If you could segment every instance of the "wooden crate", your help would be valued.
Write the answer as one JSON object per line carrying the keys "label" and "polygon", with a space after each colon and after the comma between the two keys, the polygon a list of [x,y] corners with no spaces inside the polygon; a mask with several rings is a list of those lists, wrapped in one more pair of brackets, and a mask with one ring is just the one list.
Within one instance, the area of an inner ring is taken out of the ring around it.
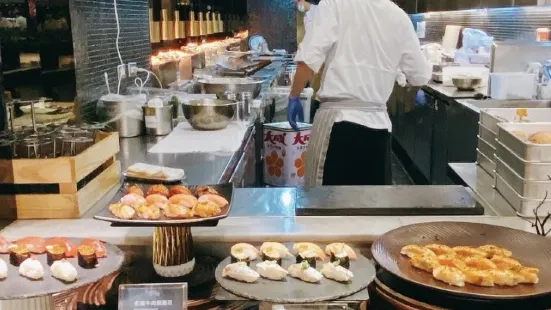
{"label": "wooden crate", "polygon": [[99,133],[95,144],[77,156],[48,159],[24,159],[0,160],[0,219],[62,219],[79,218],[110,190],[120,182],[120,162],[116,161],[116,155],[120,149],[118,133]]}

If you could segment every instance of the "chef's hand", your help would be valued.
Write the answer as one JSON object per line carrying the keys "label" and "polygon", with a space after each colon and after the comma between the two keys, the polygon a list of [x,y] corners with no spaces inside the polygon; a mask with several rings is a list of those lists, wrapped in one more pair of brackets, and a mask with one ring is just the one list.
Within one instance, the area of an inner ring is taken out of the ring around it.
{"label": "chef's hand", "polygon": [[417,91],[416,95],[416,99],[415,101],[416,105],[420,106],[424,106],[426,104],[426,100],[424,91],[420,89],[420,90]]}
{"label": "chef's hand", "polygon": [[287,118],[291,126],[294,131],[298,131],[299,130],[297,124],[297,116],[299,122],[304,122],[304,113],[302,105],[299,97],[289,97],[287,113]]}

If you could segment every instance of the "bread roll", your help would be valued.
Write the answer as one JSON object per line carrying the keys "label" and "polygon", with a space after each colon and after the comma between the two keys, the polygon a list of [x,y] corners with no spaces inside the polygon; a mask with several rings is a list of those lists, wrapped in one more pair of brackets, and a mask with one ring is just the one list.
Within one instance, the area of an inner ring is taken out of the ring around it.
{"label": "bread roll", "polygon": [[551,132],[539,132],[530,136],[528,140],[532,143],[537,144],[551,144]]}

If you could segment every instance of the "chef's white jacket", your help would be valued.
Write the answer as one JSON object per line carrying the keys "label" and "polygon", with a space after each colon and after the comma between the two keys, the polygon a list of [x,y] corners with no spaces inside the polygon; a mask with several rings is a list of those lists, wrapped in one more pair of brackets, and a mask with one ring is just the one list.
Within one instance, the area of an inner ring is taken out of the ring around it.
{"label": "chef's white jacket", "polygon": [[318,6],[313,4],[311,4],[310,7],[310,9],[305,13],[303,21],[304,21],[305,33],[306,33],[311,29],[314,19],[315,18],[317,14]]}
{"label": "chef's white jacket", "polygon": [[[316,16],[311,27],[300,45],[295,58],[295,62],[303,62],[317,73],[325,61],[321,88],[318,94],[321,99],[328,98],[356,99],[367,103],[386,103],[392,92],[398,71],[402,71],[412,86],[423,86],[431,79],[432,69],[423,56],[417,36],[412,23],[407,14],[390,0],[324,0],[317,7]],[[365,112],[342,110],[338,121],[348,121],[372,128],[391,130],[392,125],[387,112]]]}

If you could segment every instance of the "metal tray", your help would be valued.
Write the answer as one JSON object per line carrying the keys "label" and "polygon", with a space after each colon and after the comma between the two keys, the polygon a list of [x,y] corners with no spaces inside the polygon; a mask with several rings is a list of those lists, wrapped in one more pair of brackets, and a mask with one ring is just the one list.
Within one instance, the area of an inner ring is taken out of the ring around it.
{"label": "metal tray", "polygon": [[[497,175],[495,177],[496,185],[496,189],[512,206],[517,211],[524,216],[530,217],[534,217],[534,210],[539,206],[543,199],[531,199],[520,196],[501,176]],[[540,210],[540,214],[547,214],[547,212],[551,212],[551,198],[548,198],[546,202],[541,206]]]}
{"label": "metal tray", "polygon": [[[46,254],[33,255],[34,258],[41,262],[45,274],[42,280],[32,281],[19,275],[18,267],[9,264],[9,254],[0,254],[0,258],[4,260],[8,266],[8,277],[0,282],[0,300],[19,299],[44,296],[75,289],[97,281],[119,270],[124,260],[124,254],[120,249],[113,245],[104,243],[107,253],[107,257],[99,259],[99,265],[93,269],[85,269],[79,266],[77,257],[67,259],[77,270],[78,274],[77,279],[74,283],[65,283],[55,278],[51,275],[50,266],[47,265],[47,259]],[[68,238],[76,247],[84,239],[72,238]]]}
{"label": "metal tray", "polygon": [[480,167],[491,175],[493,176],[495,173],[495,169],[496,167],[495,162],[483,154],[477,149],[477,162],[476,162]]}
{"label": "metal tray", "polygon": [[478,147],[477,147],[480,152],[488,158],[494,158],[496,152],[496,148],[483,139],[479,136],[477,136],[478,138]]}
{"label": "metal tray", "polygon": [[546,163],[525,161],[500,142],[498,143],[496,151],[496,155],[516,173],[525,180],[530,181],[548,181],[551,174],[551,163]]}
{"label": "metal tray", "polygon": [[521,131],[526,133],[527,137],[535,133],[543,131],[551,131],[551,123],[498,123],[499,130],[498,133],[498,140],[507,147],[514,153],[521,158],[527,161],[546,162],[551,162],[551,145],[534,144],[523,140],[511,133],[513,131]]}
{"label": "metal tray", "polygon": [[[153,227],[176,226],[216,226],[219,220],[228,217],[231,210],[233,195],[233,184],[225,184],[221,185],[207,185],[218,191],[220,195],[227,199],[230,204],[222,210],[222,214],[216,217],[204,218],[180,219],[168,219],[163,214],[159,220],[148,220],[138,219],[136,215],[134,219],[126,220],[115,217],[109,210],[109,206],[108,205],[98,214],[94,216],[95,219],[104,221],[111,222],[112,226],[127,227]],[[126,183],[121,186],[121,188],[114,197],[111,203],[117,203],[125,194],[125,188],[130,184]],[[151,185],[147,183],[130,183],[133,185],[137,185],[144,188]],[[197,186],[188,186],[189,189],[193,191]]]}
{"label": "metal tray", "polygon": [[496,174],[500,176],[505,181],[514,189],[516,193],[523,197],[533,199],[541,199],[545,198],[547,192],[551,193],[551,181],[528,181],[524,179],[519,175],[515,172],[498,157],[496,157]]}
{"label": "metal tray", "polygon": [[478,136],[484,140],[489,144],[495,148],[496,141],[497,137],[497,134],[486,127],[483,124],[479,123],[479,134]]}
{"label": "metal tray", "polygon": [[[498,132],[498,123],[519,123],[515,121],[516,113],[519,108],[487,108],[480,110],[480,123],[490,130],[494,132]],[[533,108],[529,109],[525,109],[527,113],[530,122],[548,122],[551,118],[551,109],[547,108]]]}

